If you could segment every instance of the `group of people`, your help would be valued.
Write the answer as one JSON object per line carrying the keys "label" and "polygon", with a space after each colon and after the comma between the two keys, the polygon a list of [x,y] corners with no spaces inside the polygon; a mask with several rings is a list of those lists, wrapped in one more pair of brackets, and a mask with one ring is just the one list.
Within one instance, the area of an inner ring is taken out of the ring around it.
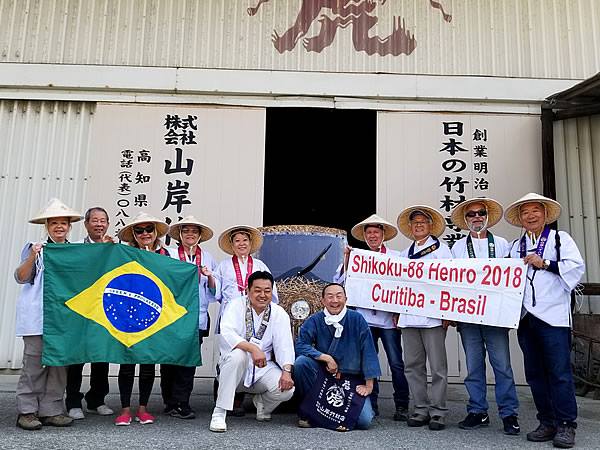
{"label": "group of people", "polygon": [[[560,217],[561,207],[557,201],[531,193],[510,204],[505,212],[498,202],[489,198],[473,198],[458,205],[451,215],[452,223],[469,234],[450,249],[438,240],[446,226],[443,216],[435,209],[422,205],[411,206],[400,213],[397,220],[398,229],[413,242],[397,256],[413,259],[481,258],[520,257],[527,266],[527,278],[517,336],[523,353],[526,379],[530,387],[538,413],[539,427],[527,434],[527,440],[537,442],[552,441],[556,447],[569,448],[574,446],[577,410],[570,358],[571,338],[571,293],[583,275],[585,266],[576,244],[568,233],[549,228]],[[446,329],[457,324],[466,358],[467,376],[464,381],[469,397],[466,417],[457,425],[463,429],[470,430],[489,425],[486,371],[486,353],[494,371],[496,400],[504,431],[508,435],[519,435],[518,410],[519,404],[511,366],[508,329],[471,323],[452,323],[439,319],[403,314],[398,317],[392,313],[359,308],[358,312],[366,319],[376,346],[381,337],[391,371],[394,390],[395,420],[405,420],[410,427],[428,426],[432,430],[444,430],[447,411],[447,358],[445,348]],[[395,253],[383,244],[397,235],[396,227],[382,218],[374,215],[353,227],[351,235],[367,244],[369,250],[384,253]],[[522,229],[522,237],[511,243],[490,231],[504,216],[507,222]],[[336,281],[343,282],[350,252],[348,247],[345,260],[336,275]],[[371,405],[377,413],[376,389],[371,395]],[[426,362],[430,368],[431,388],[428,394]],[[414,407],[412,414],[408,414],[409,391]],[[403,357],[401,342],[406,350]]]}
{"label": "group of people", "polygon": [[[241,392],[253,395],[257,421],[270,421],[273,410],[295,393],[301,400],[313,389],[320,369],[336,376],[353,375],[365,380],[356,386],[356,393],[365,399],[354,428],[367,429],[378,412],[378,378],[381,373],[377,354],[381,340],[391,370],[395,405],[394,420],[407,422],[407,426],[443,430],[447,422],[447,360],[445,344],[447,326],[457,324],[466,356],[467,372],[465,383],[469,396],[466,416],[457,426],[468,431],[490,424],[486,394],[486,352],[494,371],[496,399],[505,434],[519,435],[518,402],[510,359],[508,329],[478,324],[452,323],[434,318],[357,308],[347,309],[344,282],[351,248],[347,246],[344,259],[333,279],[322,291],[322,309],[304,321],[294,344],[288,313],[278,305],[277,288],[266,264],[250,255],[262,245],[262,234],[250,225],[229,228],[219,236],[219,248],[232,256],[219,263],[198,245],[214,236],[211,229],[190,215],[172,226],[142,212],[118,232],[118,238],[129,245],[198,265],[200,289],[199,346],[209,329],[208,303],[221,302],[216,328],[220,352],[217,396],[209,427],[211,431],[225,432],[227,412],[233,410]],[[568,448],[574,446],[577,410],[570,360],[571,293],[584,273],[584,264],[578,248],[568,233],[549,228],[560,216],[561,208],[557,201],[535,194],[528,194],[505,209],[491,198],[473,198],[458,205],[452,213],[453,224],[469,233],[450,249],[439,239],[447,226],[444,217],[435,209],[421,204],[408,207],[398,215],[397,226],[374,214],[352,228],[351,234],[373,251],[414,259],[489,258],[520,257],[527,266],[527,277],[517,338],[524,355],[525,374],[538,412],[539,427],[527,434],[528,441],[552,441],[556,447]],[[25,339],[23,370],[17,389],[18,427],[37,430],[43,425],[66,426],[83,417],[81,386],[82,364],[66,368],[41,366],[43,278],[42,243],[26,244],[14,278],[24,285],[17,309],[17,334]],[[189,403],[195,368],[161,364],[161,388],[166,414],[182,418],[195,417]],[[64,243],[70,226],[82,216],[55,199],[48,207],[29,222],[45,224],[49,242]],[[114,413],[103,402],[108,390],[106,363],[93,363],[89,391],[85,396],[88,412],[108,415]],[[130,407],[135,365],[121,365],[118,378],[122,409],[114,423],[129,426],[133,416]],[[85,213],[86,243],[113,241],[107,234],[109,217],[102,208],[92,208]],[[139,366],[139,407],[134,418],[143,424],[155,421],[146,408],[154,380],[154,365]],[[521,238],[511,243],[489,230],[503,218],[523,230]],[[385,242],[395,237],[399,229],[412,243],[400,253],[386,247]],[[160,239],[167,234],[179,243],[177,248],[167,248]],[[315,426],[308,417],[299,416],[299,427]],[[427,362],[431,372],[431,386],[428,390]],[[63,397],[66,390],[67,415],[63,409]],[[414,408],[409,412],[409,397]]]}
{"label": "group of people", "polygon": [[[85,397],[87,411],[92,414],[111,415],[115,412],[105,404],[104,399],[109,391],[107,362],[95,362],[91,364],[90,389],[84,396],[81,391],[83,363],[66,367],[45,367],[41,365],[43,321],[43,247],[45,243],[67,243],[72,224],[83,219],[87,234],[81,243],[115,243],[115,239],[108,235],[109,217],[105,209],[98,207],[90,208],[83,217],[58,199],[52,199],[43,211],[30,220],[31,223],[44,225],[47,236],[44,242],[28,242],[22,250],[21,262],[15,273],[15,280],[24,285],[17,303],[17,336],[22,336],[24,344],[23,369],[17,388],[18,427],[29,430],[40,429],[43,425],[58,426],[70,426],[72,422],[85,417],[82,401]],[[219,238],[220,249],[233,256],[218,264],[209,252],[201,248],[199,244],[212,238],[214,231],[192,216],[187,216],[172,226],[142,211],[118,232],[118,241],[144,251],[148,251],[197,265],[199,277],[199,318],[198,340],[200,348],[210,329],[209,303],[219,301],[223,310],[230,301],[246,293],[249,274],[269,269],[263,262],[251,256],[262,244],[262,235],[256,228],[245,226],[232,227],[224,231]],[[143,424],[154,423],[155,417],[146,409],[155,379],[155,364],[140,364],[138,371],[139,398],[137,411],[133,414],[131,405],[136,369],[135,364],[120,364],[118,377],[121,409],[115,420],[115,425],[126,426],[135,420]],[[161,389],[165,414],[185,419],[195,418],[189,402],[193,387],[195,367],[160,364]],[[176,247],[167,247],[162,240],[167,234],[177,243]],[[277,295],[273,288],[275,300]]]}

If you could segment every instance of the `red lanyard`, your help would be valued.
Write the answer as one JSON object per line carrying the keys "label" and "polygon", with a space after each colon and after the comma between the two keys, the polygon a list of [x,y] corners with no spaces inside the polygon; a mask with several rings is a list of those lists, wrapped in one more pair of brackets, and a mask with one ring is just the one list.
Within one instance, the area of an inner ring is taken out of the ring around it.
{"label": "red lanyard", "polygon": [[[200,248],[196,245],[195,260],[195,264],[197,265],[199,274],[199,278],[200,278],[202,274],[201,269],[202,265],[201,260],[201,252]],[[184,249],[182,245],[181,244],[178,248],[179,259],[182,261],[187,262],[187,257],[185,253]]]}
{"label": "red lanyard", "polygon": [[237,285],[238,289],[241,293],[245,293],[247,288],[248,278],[252,273],[253,265],[253,260],[251,256],[248,257],[247,268],[247,273],[245,279],[246,280],[242,280],[242,276],[240,266],[238,259],[235,254],[232,258],[234,268],[236,276]]}
{"label": "red lanyard", "polygon": [[380,253],[385,254],[387,253],[387,249],[386,249],[385,245],[382,244],[380,248]]}

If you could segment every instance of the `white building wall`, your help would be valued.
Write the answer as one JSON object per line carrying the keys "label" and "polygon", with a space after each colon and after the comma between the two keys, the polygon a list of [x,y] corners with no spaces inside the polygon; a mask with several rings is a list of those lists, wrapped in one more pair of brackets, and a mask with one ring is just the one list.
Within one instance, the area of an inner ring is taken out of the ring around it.
{"label": "white building wall", "polygon": [[[15,338],[15,310],[20,287],[14,280],[13,273],[19,262],[19,257],[24,244],[29,241],[39,241],[45,237],[43,226],[28,224],[28,220],[44,207],[50,197],[59,197],[68,205],[83,213],[87,207],[101,205],[112,211],[108,201],[114,200],[108,189],[109,183],[97,169],[102,160],[101,153],[115,150],[99,146],[100,138],[93,145],[92,140],[96,108],[96,103],[36,102],[0,101],[0,134],[6,137],[0,144],[0,199],[4,211],[0,218],[0,232],[4,247],[0,261],[0,287],[3,300],[0,304],[0,368],[20,368],[22,358],[22,340]],[[219,261],[226,256],[217,247],[218,234],[226,227],[241,223],[257,226],[262,225],[264,162],[264,130],[265,110],[258,108],[220,108],[215,115],[219,119],[210,121],[212,141],[209,155],[197,159],[197,183],[201,184],[203,203],[191,212],[215,229],[216,236],[204,245]],[[214,343],[214,335],[205,340],[203,356],[204,364],[199,373],[205,375],[213,375],[218,350]],[[82,223],[75,223],[69,240],[78,240],[86,235]],[[150,131],[137,129],[131,133],[144,133]],[[136,106],[125,106],[130,110]],[[160,209],[153,209],[157,215]]]}
{"label": "white building wall", "polygon": [[[377,167],[377,213],[394,224],[401,210],[411,205],[422,204],[436,208],[447,216],[439,201],[449,192],[438,186],[447,174],[453,177],[460,175],[467,181],[464,194],[467,199],[482,195],[493,198],[506,206],[528,192],[541,192],[541,124],[538,114],[477,114],[455,113],[378,112]],[[467,375],[464,355],[459,335],[454,328],[450,328],[446,340],[449,377],[454,380],[463,378]],[[469,152],[452,156],[439,151],[444,140],[441,123],[448,121],[465,123],[462,137],[455,136]],[[520,384],[525,382],[521,350],[518,345],[515,330],[510,331],[511,358],[515,378]],[[488,148],[488,157],[484,159],[473,157],[471,137],[473,128],[486,129],[489,135],[485,143]],[[476,178],[481,177],[473,168],[473,162],[487,161],[490,173],[483,175],[489,182],[489,190],[482,191],[475,188]],[[444,173],[440,166],[441,161],[449,158],[461,158],[465,160],[467,169],[460,173]],[[520,229],[502,221],[493,228],[494,233],[505,238],[510,242],[519,237]],[[388,244],[392,248],[401,250],[410,245],[410,241],[400,234]],[[488,379],[493,379],[493,370],[488,363]],[[453,198],[459,197],[454,189],[449,195]],[[452,231],[447,227],[446,231],[449,235]]]}
{"label": "white building wall", "polygon": [[440,11],[431,7],[428,0],[391,0],[377,3],[373,11],[366,11],[367,1],[356,0],[358,21],[378,20],[368,32],[369,36],[384,39],[393,34],[393,24],[399,22],[416,41],[416,46],[410,54],[388,55],[370,55],[355,48],[352,35],[359,27],[356,22],[338,30],[330,45],[320,52],[306,51],[304,39],[318,35],[322,29],[319,19],[348,20],[349,16],[322,8],[306,33],[299,36],[293,48],[283,53],[277,51],[272,41],[275,32],[281,37],[294,23],[304,2],[300,0],[271,0],[263,4],[254,16],[249,16],[248,9],[259,0],[39,0],[0,0],[0,62],[236,69],[291,71],[391,73],[546,78],[584,79],[600,71],[600,4],[595,0],[439,0],[448,15],[446,21]]}

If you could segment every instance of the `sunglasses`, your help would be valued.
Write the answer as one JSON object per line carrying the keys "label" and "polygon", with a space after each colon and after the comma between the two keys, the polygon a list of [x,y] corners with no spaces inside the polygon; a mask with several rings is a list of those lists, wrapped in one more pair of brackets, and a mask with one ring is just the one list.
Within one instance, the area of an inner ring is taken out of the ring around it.
{"label": "sunglasses", "polygon": [[153,225],[148,225],[144,227],[134,227],[133,230],[135,234],[139,235],[145,233],[143,232],[149,233],[153,233],[155,230],[155,226]]}
{"label": "sunglasses", "polygon": [[465,214],[465,216],[469,218],[473,218],[477,216],[484,217],[488,216],[487,215],[487,211],[484,209],[476,211],[470,211]]}

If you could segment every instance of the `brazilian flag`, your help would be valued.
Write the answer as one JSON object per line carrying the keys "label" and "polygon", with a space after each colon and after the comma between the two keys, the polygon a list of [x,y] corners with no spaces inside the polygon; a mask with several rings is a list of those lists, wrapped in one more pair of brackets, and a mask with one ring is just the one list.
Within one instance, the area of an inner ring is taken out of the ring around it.
{"label": "brazilian flag", "polygon": [[89,362],[133,363],[162,363],[189,366],[201,365],[198,331],[199,298],[197,266],[165,256],[120,244],[47,244],[44,248],[44,319],[42,364],[50,366],[59,366]]}

